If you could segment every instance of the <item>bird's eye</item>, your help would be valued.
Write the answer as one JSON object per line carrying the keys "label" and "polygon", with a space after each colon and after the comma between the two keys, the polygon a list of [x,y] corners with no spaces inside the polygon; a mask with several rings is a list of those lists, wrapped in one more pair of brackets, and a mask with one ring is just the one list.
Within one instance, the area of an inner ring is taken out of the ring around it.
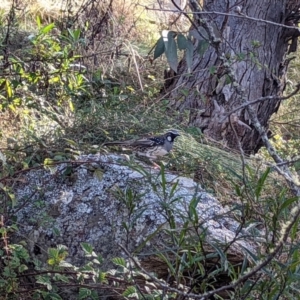
{"label": "bird's eye", "polygon": [[167,136],[167,139],[170,143],[172,141],[172,137],[171,136]]}

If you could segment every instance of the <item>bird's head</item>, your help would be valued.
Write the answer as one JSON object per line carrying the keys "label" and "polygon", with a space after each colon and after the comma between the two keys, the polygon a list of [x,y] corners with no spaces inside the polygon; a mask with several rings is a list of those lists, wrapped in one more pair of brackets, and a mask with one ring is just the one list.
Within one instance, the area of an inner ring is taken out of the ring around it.
{"label": "bird's head", "polygon": [[179,137],[180,135],[177,130],[169,130],[165,135],[166,139],[170,142],[172,143],[178,135]]}

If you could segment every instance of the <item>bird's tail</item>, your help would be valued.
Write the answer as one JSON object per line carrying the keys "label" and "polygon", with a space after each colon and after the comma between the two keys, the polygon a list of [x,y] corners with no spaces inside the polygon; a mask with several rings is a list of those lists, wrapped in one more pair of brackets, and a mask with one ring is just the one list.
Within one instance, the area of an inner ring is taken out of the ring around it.
{"label": "bird's tail", "polygon": [[125,141],[115,141],[111,142],[107,142],[102,145],[104,146],[124,146],[129,145],[129,142]]}

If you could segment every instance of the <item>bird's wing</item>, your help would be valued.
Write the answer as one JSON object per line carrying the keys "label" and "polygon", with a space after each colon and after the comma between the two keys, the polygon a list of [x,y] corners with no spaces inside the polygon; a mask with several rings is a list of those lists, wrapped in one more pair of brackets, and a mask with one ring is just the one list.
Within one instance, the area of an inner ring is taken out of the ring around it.
{"label": "bird's wing", "polygon": [[151,146],[155,145],[155,141],[154,141],[150,138],[140,138],[142,139],[135,140],[130,143],[130,145],[134,146],[149,147],[153,147]]}
{"label": "bird's wing", "polygon": [[141,147],[151,147],[155,145],[163,145],[165,140],[164,141],[164,137],[160,137],[152,137],[144,138],[133,140],[120,141],[116,141],[104,143],[104,145],[111,145],[122,146]]}

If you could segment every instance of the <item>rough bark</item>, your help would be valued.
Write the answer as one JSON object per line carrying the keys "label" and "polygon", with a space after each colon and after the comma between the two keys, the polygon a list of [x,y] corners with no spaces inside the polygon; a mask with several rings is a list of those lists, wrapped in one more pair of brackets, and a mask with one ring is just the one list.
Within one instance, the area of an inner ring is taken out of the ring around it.
{"label": "rough bark", "polygon": [[[235,108],[248,101],[267,96],[274,96],[271,100],[259,102],[253,106],[262,125],[268,130],[268,122],[272,114],[278,110],[280,103],[278,97],[282,96],[285,86],[285,77],[288,64],[287,53],[294,51],[299,33],[297,26],[299,18],[298,10],[300,6],[300,0],[274,1],[265,0],[225,1],[206,0],[201,11],[226,13],[231,15],[222,15],[217,13],[201,14],[194,18],[193,28],[197,24],[197,30],[201,32],[206,31],[208,37],[204,38],[211,44],[202,56],[197,49],[198,40],[194,41],[195,47],[191,72],[189,72],[186,62],[182,60],[179,66],[177,76],[167,90],[169,96],[172,100],[171,105],[181,112],[189,110],[189,124],[198,127],[208,136],[225,144],[234,149],[238,148],[238,141],[246,153],[256,153],[261,146],[259,134],[254,128],[249,119],[246,109],[239,110],[229,116],[228,114]],[[189,3],[193,11],[197,10],[195,0],[190,0]],[[290,28],[264,22],[263,20],[289,26]],[[246,17],[257,18],[257,20],[253,20]]]}

